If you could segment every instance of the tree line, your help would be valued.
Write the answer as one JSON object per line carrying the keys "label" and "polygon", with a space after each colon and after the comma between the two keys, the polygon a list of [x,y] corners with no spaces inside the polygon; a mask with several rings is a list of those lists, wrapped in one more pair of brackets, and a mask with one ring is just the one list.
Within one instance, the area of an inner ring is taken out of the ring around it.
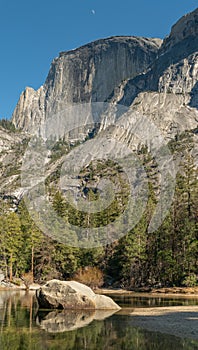
{"label": "tree line", "polygon": [[[193,138],[192,133],[184,133],[168,144],[176,159],[180,154],[180,167],[177,175],[174,199],[167,215],[161,226],[154,232],[150,233],[148,229],[157,201],[156,186],[159,188],[157,176],[157,166],[146,148],[140,150],[139,154],[148,175],[149,197],[145,211],[136,226],[119,239],[110,244],[91,249],[82,249],[65,245],[46,236],[42,233],[30,216],[23,200],[20,203],[16,212],[9,210],[9,204],[1,201],[0,212],[0,269],[4,272],[6,279],[12,281],[29,273],[34,281],[41,283],[53,278],[82,280],[95,287],[98,285],[119,286],[132,289],[148,286],[193,286],[198,284],[198,192],[198,185],[197,168],[192,154]],[[114,220],[124,209],[127,204],[129,193],[128,185],[124,174],[119,166],[111,161],[105,163],[99,162],[90,164],[89,168],[83,170],[79,177],[82,183],[81,190],[85,198],[92,201],[97,200],[99,195],[93,184],[95,180],[103,176],[109,178],[116,184],[118,189],[114,200],[109,207],[95,214],[83,213],[76,210],[66,201],[64,196],[48,179],[47,184],[53,208],[57,214],[64,220],[80,227],[98,227],[106,225]]]}

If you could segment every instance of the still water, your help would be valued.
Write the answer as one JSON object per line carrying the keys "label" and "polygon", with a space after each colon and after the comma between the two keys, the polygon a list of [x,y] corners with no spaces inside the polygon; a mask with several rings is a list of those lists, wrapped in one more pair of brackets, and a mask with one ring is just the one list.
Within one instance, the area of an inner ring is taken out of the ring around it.
{"label": "still water", "polygon": [[121,294],[116,294],[110,295],[114,300],[117,303],[122,307],[126,308],[127,307],[137,308],[138,307],[157,307],[178,306],[189,306],[198,305],[198,297],[193,296],[193,295],[187,298],[187,297],[180,295],[175,295],[174,298],[171,296],[154,295],[143,293],[134,293],[134,295],[128,294],[124,294],[120,295]]}
{"label": "still water", "polygon": [[169,349],[179,350],[183,349],[188,350],[198,349],[198,341],[195,339],[183,339],[171,335],[155,332],[147,331],[146,329],[134,326],[131,321],[132,317],[130,314],[133,307],[159,306],[176,305],[198,305],[198,299],[188,299],[176,298],[172,299],[164,298],[151,298],[148,296],[120,296],[116,295],[112,296],[124,309],[124,312],[112,314],[108,311],[95,312],[91,311],[87,312],[63,311],[39,311],[37,305],[34,293],[16,292],[8,292],[0,291],[0,350],[43,350],[47,349],[54,350],[134,350],[171,350]]}

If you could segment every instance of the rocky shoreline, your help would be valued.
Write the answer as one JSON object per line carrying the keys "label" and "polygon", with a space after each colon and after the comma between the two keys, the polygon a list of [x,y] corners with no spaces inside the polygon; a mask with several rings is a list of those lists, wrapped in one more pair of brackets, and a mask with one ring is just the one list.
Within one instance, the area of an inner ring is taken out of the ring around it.
{"label": "rocky shoreline", "polygon": [[[120,288],[99,288],[93,291],[97,294],[125,294],[132,295],[136,293],[155,295],[156,294],[161,294],[178,295],[178,294],[190,296],[188,295],[197,295],[198,297],[198,286],[194,286],[196,287],[171,287],[153,288],[147,287],[149,288],[141,288],[133,290],[128,290]],[[21,281],[20,285],[3,280],[3,281],[0,282],[0,290],[26,290],[26,288],[25,284]],[[29,286],[29,290],[36,290],[40,288],[41,288],[41,284],[34,283]]]}
{"label": "rocky shoreline", "polygon": [[[26,286],[24,285],[26,284],[21,283],[20,285],[13,283],[5,281],[1,281],[0,284],[0,291],[7,291],[11,290],[9,291],[20,290],[27,290]],[[29,290],[36,290],[40,288],[41,286],[38,284],[34,283],[29,286]]]}
{"label": "rocky shoreline", "polygon": [[118,289],[104,289],[106,288],[96,290],[95,293],[102,294],[122,294],[131,295],[139,293],[142,294],[149,294],[154,296],[158,294],[173,295],[191,296],[191,295],[195,296],[196,294],[198,297],[198,287],[171,287],[169,288],[148,288],[132,290]]}

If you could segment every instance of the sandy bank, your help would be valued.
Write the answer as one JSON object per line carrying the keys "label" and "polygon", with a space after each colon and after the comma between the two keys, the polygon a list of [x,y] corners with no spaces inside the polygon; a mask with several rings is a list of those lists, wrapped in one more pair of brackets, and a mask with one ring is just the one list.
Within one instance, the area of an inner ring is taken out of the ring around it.
{"label": "sandy bank", "polygon": [[103,288],[95,290],[95,293],[104,294],[117,294],[138,295],[136,294],[154,296],[163,294],[164,295],[169,296],[167,295],[174,296],[180,295],[185,296],[197,296],[198,298],[198,287],[172,287],[170,288],[155,288],[148,290],[144,289],[140,290],[136,290],[132,291],[124,289],[107,289]]}
{"label": "sandy bank", "polygon": [[131,325],[141,327],[151,331],[159,332],[174,335],[181,338],[185,338],[198,339],[198,306],[176,306],[172,307],[145,308],[136,308],[130,311],[126,309],[122,309],[118,314],[127,314],[131,316]]}

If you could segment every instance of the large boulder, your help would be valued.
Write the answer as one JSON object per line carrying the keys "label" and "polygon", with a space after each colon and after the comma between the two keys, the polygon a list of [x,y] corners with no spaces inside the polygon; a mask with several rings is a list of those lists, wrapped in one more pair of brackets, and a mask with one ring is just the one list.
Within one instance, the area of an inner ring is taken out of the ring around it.
{"label": "large boulder", "polygon": [[120,308],[112,299],[106,296],[100,295],[96,295],[90,288],[85,285],[75,281],[60,281],[55,279],[48,282],[38,290],[36,294],[39,305],[40,308],[51,309],[88,309],[115,310],[119,310]]}

